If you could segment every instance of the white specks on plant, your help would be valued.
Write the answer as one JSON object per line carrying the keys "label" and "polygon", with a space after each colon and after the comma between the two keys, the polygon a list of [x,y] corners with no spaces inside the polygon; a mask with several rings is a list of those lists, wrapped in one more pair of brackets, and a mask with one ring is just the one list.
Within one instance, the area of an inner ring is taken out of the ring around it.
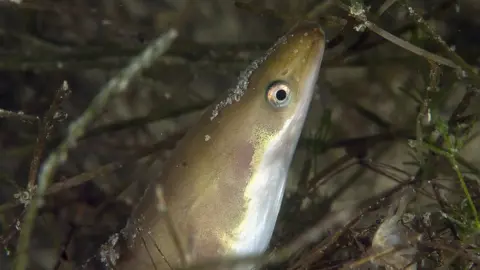
{"label": "white specks on plant", "polygon": [[404,213],[401,218],[402,223],[407,224],[407,223],[411,223],[414,220],[415,216],[414,214],[408,213]]}
{"label": "white specks on plant", "polygon": [[414,9],[410,6],[407,8],[410,15],[414,15],[415,13]]}
{"label": "white specks on plant", "polygon": [[116,263],[120,256],[115,247],[118,242],[119,238],[119,234],[118,233],[111,235],[106,244],[101,246],[100,253],[100,259],[102,263],[104,263],[105,266],[116,265]]}
{"label": "white specks on plant", "polygon": [[366,7],[362,4],[360,2],[356,1],[350,6],[350,10],[349,11],[351,15],[357,17],[364,18],[364,20],[367,20],[366,16],[366,12],[370,9],[370,6]]}
{"label": "white specks on plant", "polygon": [[364,22],[354,26],[354,30],[358,32],[362,32],[365,31],[368,26],[366,25],[369,23],[367,19],[366,13],[370,8],[369,6],[365,7],[362,3],[356,2],[355,3],[351,5],[349,11],[350,15],[359,19]]}
{"label": "white specks on plant", "polygon": [[364,32],[367,27],[365,23],[361,23],[363,24],[359,24],[355,26],[354,25],[354,30],[358,32]]}
{"label": "white specks on plant", "polygon": [[433,213],[429,212],[427,212],[422,215],[422,220],[425,225],[429,227],[431,227],[432,226],[431,221],[431,214]]}
{"label": "white specks on plant", "polygon": [[16,193],[13,195],[16,200],[20,203],[24,205],[25,207],[29,205],[34,194],[36,189],[36,186],[29,186],[27,190],[20,191]]}
{"label": "white specks on plant", "polygon": [[412,148],[416,148],[418,143],[416,140],[408,140],[408,145]]}

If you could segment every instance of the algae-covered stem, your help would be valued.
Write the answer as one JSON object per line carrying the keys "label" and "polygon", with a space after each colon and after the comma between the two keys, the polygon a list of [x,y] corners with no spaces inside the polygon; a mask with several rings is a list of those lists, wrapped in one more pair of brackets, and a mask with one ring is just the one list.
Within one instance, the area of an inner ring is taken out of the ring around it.
{"label": "algae-covered stem", "polygon": [[28,249],[30,241],[30,237],[34,226],[39,207],[57,169],[67,158],[68,150],[76,145],[79,138],[83,136],[88,126],[105,107],[113,96],[117,93],[125,90],[131,81],[139,72],[152,65],[157,58],[167,51],[173,41],[178,35],[177,30],[171,29],[156,40],[149,46],[138,56],[133,59],[131,63],[116,76],[110,80],[100,92],[81,116],[69,126],[68,135],[62,142],[54,152],[52,152],[42,166],[38,178],[38,186],[35,194],[28,208],[23,220],[17,248],[14,270],[26,270],[28,263]]}
{"label": "algae-covered stem", "polygon": [[[218,99],[189,131],[178,145],[162,173],[148,188],[124,232],[127,237],[129,249],[123,253],[115,269],[123,270],[140,268],[146,270],[175,268],[181,266],[182,258],[175,240],[170,233],[168,219],[173,223],[188,264],[196,264],[223,257],[252,256],[262,254],[268,247],[277,218],[284,192],[288,170],[308,112],[323,57],[325,42],[324,33],[317,24],[304,22],[294,27],[291,31],[281,38],[259,59],[248,66],[238,79],[237,84]],[[159,207],[160,198],[157,191],[160,187],[166,204]],[[165,206],[169,219],[164,216]]]}

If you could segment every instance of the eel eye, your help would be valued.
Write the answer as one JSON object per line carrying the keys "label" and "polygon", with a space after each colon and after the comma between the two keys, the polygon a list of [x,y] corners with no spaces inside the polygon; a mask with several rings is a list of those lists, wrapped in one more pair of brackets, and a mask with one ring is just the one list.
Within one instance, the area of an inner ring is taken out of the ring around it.
{"label": "eel eye", "polygon": [[291,92],[292,92],[290,88],[286,83],[277,81],[277,82],[272,83],[267,89],[267,98],[269,102],[273,107],[278,108],[284,107],[288,105],[290,103],[291,97]]}

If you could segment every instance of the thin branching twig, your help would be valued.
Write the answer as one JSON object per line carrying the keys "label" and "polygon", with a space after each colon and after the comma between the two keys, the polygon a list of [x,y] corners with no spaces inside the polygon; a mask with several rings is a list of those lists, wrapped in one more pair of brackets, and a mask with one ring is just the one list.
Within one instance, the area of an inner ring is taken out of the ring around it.
{"label": "thin branching twig", "polygon": [[402,0],[402,4],[407,8],[408,12],[419,26],[435,41],[442,47],[443,51],[447,54],[454,64],[467,74],[479,87],[480,85],[480,77],[475,69],[471,66],[450,47],[432,28],[415,9],[410,5],[408,0]]}
{"label": "thin branching twig", "polygon": [[427,51],[412,44],[392,34],[378,26],[372,22],[368,20],[365,8],[359,4],[358,6],[349,6],[337,0],[337,5],[341,8],[349,13],[352,17],[361,22],[361,25],[356,29],[360,30],[365,27],[369,29],[384,38],[396,45],[405,49],[406,50],[423,57],[429,60],[455,69],[459,69],[459,65],[451,60]]}
{"label": "thin branching twig", "polygon": [[58,110],[60,105],[65,98],[67,98],[71,91],[66,81],[64,81],[62,85],[56,92],[50,107],[47,112],[44,116],[40,124],[40,130],[38,135],[30,168],[27,187],[27,190],[33,190],[36,180],[41,159],[45,148],[45,144],[48,139],[53,128],[54,122],[57,117]]}

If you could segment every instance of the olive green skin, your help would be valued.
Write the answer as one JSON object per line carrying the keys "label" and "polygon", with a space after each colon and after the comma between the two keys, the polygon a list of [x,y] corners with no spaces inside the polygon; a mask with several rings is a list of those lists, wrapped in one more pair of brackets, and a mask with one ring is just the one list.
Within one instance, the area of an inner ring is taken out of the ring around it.
{"label": "olive green skin", "polygon": [[[288,170],[310,105],[323,56],[325,44],[324,33],[316,23],[301,23],[284,36],[260,59],[251,64],[240,77],[236,87],[228,91],[215,102],[189,131],[178,145],[161,175],[147,190],[141,202],[135,210],[127,229],[130,246],[129,254],[123,254],[115,268],[121,270],[139,269],[143,270],[170,269],[181,265],[181,258],[185,256],[188,264],[228,256],[256,255],[265,252],[271,238],[283,197]],[[269,88],[276,80],[285,83],[290,90],[288,105],[281,107],[274,106],[266,96]],[[167,221],[159,206],[159,188],[161,188],[169,216],[178,236],[183,255],[181,256],[167,226]]]}

